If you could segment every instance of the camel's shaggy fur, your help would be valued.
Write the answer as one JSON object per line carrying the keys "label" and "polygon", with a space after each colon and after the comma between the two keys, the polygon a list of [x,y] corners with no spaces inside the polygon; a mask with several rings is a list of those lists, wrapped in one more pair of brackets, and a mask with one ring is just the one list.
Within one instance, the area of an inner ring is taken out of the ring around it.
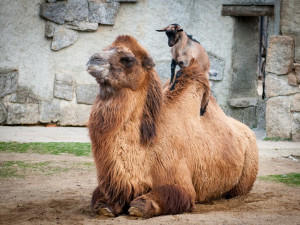
{"label": "camel's shaggy fur", "polygon": [[[88,71],[95,77],[100,86],[100,93],[94,103],[88,125],[94,159],[96,164],[98,179],[98,186],[94,191],[91,204],[94,210],[109,216],[113,216],[128,212],[130,215],[148,217],[166,214],[174,214],[192,210],[195,203],[209,200],[221,196],[234,196],[246,194],[250,191],[256,178],[258,167],[258,155],[255,135],[247,126],[225,115],[214,99],[210,94],[209,82],[206,75],[200,68],[196,60],[192,60],[191,65],[183,70],[174,91],[167,90],[163,93],[153,62],[146,51],[131,36],[119,36],[111,46],[92,56],[88,64]],[[199,106],[203,103],[202,98],[210,99],[205,116],[199,117]]]}

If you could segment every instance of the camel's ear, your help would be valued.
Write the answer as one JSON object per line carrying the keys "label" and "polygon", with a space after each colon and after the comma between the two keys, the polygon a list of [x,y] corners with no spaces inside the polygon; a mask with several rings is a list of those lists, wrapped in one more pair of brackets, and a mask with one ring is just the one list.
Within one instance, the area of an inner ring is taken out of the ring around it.
{"label": "camel's ear", "polygon": [[147,88],[147,95],[143,111],[143,113],[140,126],[140,138],[141,144],[145,145],[149,145],[151,141],[155,138],[156,134],[156,124],[158,116],[160,112],[160,109],[162,101],[162,90],[161,85],[159,80],[155,79],[155,77],[150,77],[149,83]]}
{"label": "camel's ear", "polygon": [[146,69],[150,69],[154,67],[155,65],[155,64],[152,59],[151,57],[147,56],[145,56],[142,61],[142,66],[146,68]]}

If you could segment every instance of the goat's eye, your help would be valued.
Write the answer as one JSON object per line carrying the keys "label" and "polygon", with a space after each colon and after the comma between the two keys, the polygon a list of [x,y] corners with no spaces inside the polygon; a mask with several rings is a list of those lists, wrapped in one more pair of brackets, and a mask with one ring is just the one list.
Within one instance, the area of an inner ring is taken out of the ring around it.
{"label": "goat's eye", "polygon": [[132,66],[135,61],[135,58],[131,57],[122,57],[120,60],[121,63],[127,66]]}

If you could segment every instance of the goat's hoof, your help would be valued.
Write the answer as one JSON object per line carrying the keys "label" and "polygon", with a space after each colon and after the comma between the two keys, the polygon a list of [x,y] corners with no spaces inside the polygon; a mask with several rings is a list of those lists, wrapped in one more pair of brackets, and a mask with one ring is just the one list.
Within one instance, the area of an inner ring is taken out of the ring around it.
{"label": "goat's hoof", "polygon": [[98,209],[98,213],[103,216],[110,217],[115,217],[115,216],[111,210],[109,208],[105,207],[106,208],[100,208]]}

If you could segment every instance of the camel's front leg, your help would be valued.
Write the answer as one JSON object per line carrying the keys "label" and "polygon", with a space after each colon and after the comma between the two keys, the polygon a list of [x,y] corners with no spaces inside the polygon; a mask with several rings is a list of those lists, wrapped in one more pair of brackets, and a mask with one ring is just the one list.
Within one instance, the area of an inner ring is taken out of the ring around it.
{"label": "camel's front leg", "polygon": [[96,187],[96,188],[93,193],[91,201],[91,207],[92,211],[101,215],[109,217],[113,217],[119,215],[122,211],[122,206],[118,204],[112,204],[108,202],[104,195],[101,191],[99,187]]}
{"label": "camel's front leg", "polygon": [[133,200],[130,205],[129,212],[130,216],[135,216],[147,218],[160,215],[175,214],[179,214],[184,212],[188,212],[192,210],[194,206],[195,198],[190,195],[185,189],[177,185],[164,185],[166,186],[161,186],[154,189],[148,193],[141,196]]}

